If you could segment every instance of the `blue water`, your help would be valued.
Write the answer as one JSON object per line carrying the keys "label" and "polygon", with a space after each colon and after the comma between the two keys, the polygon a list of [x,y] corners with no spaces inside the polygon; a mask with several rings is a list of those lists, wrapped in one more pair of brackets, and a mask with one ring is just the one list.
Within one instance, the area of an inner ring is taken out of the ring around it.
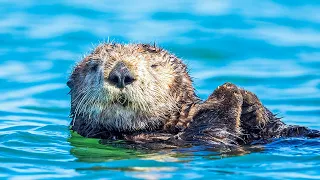
{"label": "blue water", "polygon": [[220,154],[205,147],[197,147],[186,149],[146,152],[99,144],[99,140],[83,138],[71,133],[68,129],[69,99],[66,81],[75,62],[98,43],[108,39],[118,42],[155,42],[179,56],[188,64],[198,95],[204,99],[220,84],[229,81],[256,93],[267,107],[281,116],[286,123],[304,125],[320,130],[320,1],[293,0],[287,1],[253,0],[178,1],[165,0],[153,2],[149,0],[135,1],[97,1],[81,0],[57,1],[13,0],[7,1],[0,0],[0,179],[22,179],[89,178],[114,179],[134,178],[141,179],[197,179],[201,178],[214,179],[255,179],[259,178],[274,179],[300,178],[307,179],[320,179],[320,139],[281,139],[265,146],[247,147],[246,153]]}

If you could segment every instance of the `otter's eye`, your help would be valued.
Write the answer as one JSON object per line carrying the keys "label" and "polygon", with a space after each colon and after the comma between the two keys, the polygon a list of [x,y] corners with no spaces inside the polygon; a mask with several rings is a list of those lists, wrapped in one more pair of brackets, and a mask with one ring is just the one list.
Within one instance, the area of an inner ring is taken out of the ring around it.
{"label": "otter's eye", "polygon": [[158,67],[160,65],[156,64],[153,64],[152,63],[151,68],[155,68],[154,69]]}
{"label": "otter's eye", "polygon": [[88,68],[92,71],[97,71],[97,70],[99,66],[99,64],[97,60],[92,60],[87,63]]}

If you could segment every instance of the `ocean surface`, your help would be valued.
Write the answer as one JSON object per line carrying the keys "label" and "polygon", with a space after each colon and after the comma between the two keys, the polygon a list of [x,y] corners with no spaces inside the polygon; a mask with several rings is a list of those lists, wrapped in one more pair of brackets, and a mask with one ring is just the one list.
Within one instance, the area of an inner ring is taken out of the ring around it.
{"label": "ocean surface", "polygon": [[286,123],[308,126],[320,131],[320,0],[292,0],[288,1],[272,0],[254,0],[177,1],[165,0],[157,1],[143,0],[139,1],[57,0],[53,1],[19,0],[0,0],[0,179],[125,179],[291,179],[320,179],[320,139],[306,139],[300,138],[280,139],[264,146],[248,147],[247,153],[222,154],[203,147],[172,150],[147,152],[100,144],[99,140],[84,138],[70,132],[68,128],[69,122],[70,99],[66,82],[74,64],[100,42],[108,40],[125,43],[131,42],[156,43],[180,57],[188,64],[198,95],[204,100],[217,86],[229,81],[256,93],[268,108],[279,115]]}

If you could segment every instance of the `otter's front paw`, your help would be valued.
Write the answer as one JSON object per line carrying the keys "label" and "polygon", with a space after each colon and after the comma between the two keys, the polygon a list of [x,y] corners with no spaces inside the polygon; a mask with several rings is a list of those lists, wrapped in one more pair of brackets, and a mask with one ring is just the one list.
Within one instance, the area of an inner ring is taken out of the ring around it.
{"label": "otter's front paw", "polygon": [[223,101],[223,105],[230,106],[228,107],[232,107],[234,106],[230,104],[242,104],[243,99],[242,96],[240,89],[235,85],[231,83],[228,82],[220,86],[209,96],[208,101],[210,100],[214,100]]}
{"label": "otter's front paw", "polygon": [[193,121],[189,129],[199,130],[198,128],[212,129],[214,126],[214,129],[220,129],[221,131],[225,131],[231,134],[238,134],[240,131],[239,126],[240,128],[240,120],[242,101],[242,96],[240,90],[234,85],[230,83],[226,83],[217,88],[209,97],[205,102],[199,105],[198,109],[193,118]]}
{"label": "otter's front paw", "polygon": [[243,126],[249,126],[253,128],[256,128],[263,129],[269,120],[269,116],[267,111],[261,102],[256,95],[249,91],[241,89],[240,91],[242,95],[243,99],[242,109],[241,114],[241,122]]}

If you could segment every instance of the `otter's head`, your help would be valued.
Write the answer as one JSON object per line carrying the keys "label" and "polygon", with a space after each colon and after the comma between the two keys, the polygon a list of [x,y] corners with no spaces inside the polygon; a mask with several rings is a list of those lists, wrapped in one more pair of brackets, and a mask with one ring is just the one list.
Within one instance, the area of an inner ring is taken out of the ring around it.
{"label": "otter's head", "polygon": [[74,69],[67,84],[70,88],[71,100],[71,115],[73,119],[73,124],[77,121],[95,126],[99,126],[114,131],[132,131],[157,128],[165,123],[165,121],[175,114],[179,114],[183,103],[191,102],[195,97],[191,81],[184,64],[178,58],[164,50],[151,45],[139,44],[100,44],[94,51],[83,59]]}

